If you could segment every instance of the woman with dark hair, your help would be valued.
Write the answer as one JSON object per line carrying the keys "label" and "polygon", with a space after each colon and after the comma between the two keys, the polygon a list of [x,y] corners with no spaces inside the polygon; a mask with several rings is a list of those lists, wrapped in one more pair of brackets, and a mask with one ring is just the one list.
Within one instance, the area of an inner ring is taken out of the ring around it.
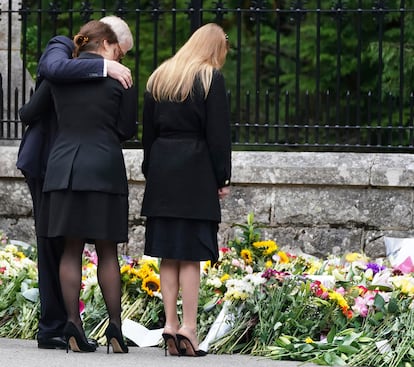
{"label": "woman with dark hair", "polygon": [[[121,287],[117,248],[117,244],[128,240],[128,186],[121,142],[131,138],[136,132],[136,112],[137,94],[135,88],[124,89],[119,82],[111,78],[99,79],[60,84],[43,81],[28,103],[19,111],[22,122],[36,121],[36,117],[48,111],[52,102],[57,113],[58,130],[47,164],[43,189],[44,199],[41,204],[38,227],[39,235],[50,238],[61,238],[64,248],[59,270],[62,293],[68,317],[64,332],[68,348],[78,352],[93,352],[97,348],[88,342],[85,336],[79,311],[79,296],[81,284],[82,253],[86,242],[95,244],[98,257],[98,280],[109,315],[109,325],[105,332],[108,344],[108,354],[110,343],[114,352],[128,353],[121,331]],[[86,23],[74,38],[74,57],[87,59],[100,58],[118,60],[123,56],[117,37],[108,24],[96,20]]]}

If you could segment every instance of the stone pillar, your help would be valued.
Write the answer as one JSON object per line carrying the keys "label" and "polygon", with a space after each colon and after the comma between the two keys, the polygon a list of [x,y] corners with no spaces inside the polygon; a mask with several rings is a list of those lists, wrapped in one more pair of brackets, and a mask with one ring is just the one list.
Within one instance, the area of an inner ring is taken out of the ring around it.
{"label": "stone pillar", "polygon": [[[0,113],[0,121],[4,122],[2,125],[4,131],[0,131],[1,136],[13,138],[15,135],[15,112],[21,105],[24,99],[27,101],[29,97],[30,89],[34,87],[34,80],[26,70],[23,70],[20,48],[21,40],[21,24],[19,12],[20,6],[20,0],[0,0],[0,71],[2,78],[3,101],[2,101],[4,109]],[[15,93],[17,89],[18,95],[16,102]],[[25,90],[22,89],[25,81]]]}

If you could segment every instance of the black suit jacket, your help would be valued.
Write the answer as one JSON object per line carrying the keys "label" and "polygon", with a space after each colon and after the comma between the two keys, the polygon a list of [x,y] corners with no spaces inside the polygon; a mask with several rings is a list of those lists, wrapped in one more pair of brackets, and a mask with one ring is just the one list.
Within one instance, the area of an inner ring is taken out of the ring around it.
{"label": "black suit jacket", "polygon": [[[104,76],[104,62],[102,58],[86,59],[71,59],[74,46],[72,40],[64,36],[56,36],[50,40],[43,53],[40,59],[37,72],[36,89],[44,78],[56,81],[65,81],[72,82],[76,80],[95,78],[100,78]],[[48,156],[56,134],[56,114],[52,104],[50,109],[46,111],[28,126],[24,134],[19,148],[18,157],[16,165],[27,177],[38,179],[43,179],[45,173]]]}
{"label": "black suit jacket", "polygon": [[181,103],[165,102],[156,102],[149,93],[145,94],[143,117],[143,137],[144,159],[142,166],[143,173],[146,178],[146,186],[143,200],[142,215],[150,217],[176,217],[220,221],[221,217],[218,193],[218,188],[229,185],[231,173],[231,140],[229,112],[224,79],[222,73],[215,69],[211,86],[206,100],[200,83],[196,81],[194,97]]}
{"label": "black suit jacket", "polygon": [[[81,81],[68,84],[54,84],[46,80],[42,82],[40,86],[31,99],[20,111],[20,118],[25,122],[35,121],[54,104],[57,115],[58,131],[48,160],[43,192],[66,189],[70,187],[74,190],[107,192],[117,194],[127,194],[128,190],[126,174],[122,151],[121,142],[131,138],[136,132],[136,114],[137,96],[135,88],[124,89],[118,81],[110,78],[104,78],[95,80]],[[102,57],[91,53],[83,53],[80,58],[93,59]]]}

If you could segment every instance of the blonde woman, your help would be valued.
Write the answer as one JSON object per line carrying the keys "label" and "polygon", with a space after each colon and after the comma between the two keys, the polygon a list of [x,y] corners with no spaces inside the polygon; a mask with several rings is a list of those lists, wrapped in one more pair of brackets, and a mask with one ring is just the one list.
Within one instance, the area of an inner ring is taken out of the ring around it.
{"label": "blonde woman", "polygon": [[[220,199],[229,194],[231,170],[231,139],[228,104],[224,79],[220,70],[225,61],[228,50],[228,39],[222,28],[210,22],[196,31],[175,55],[160,65],[148,79],[143,114],[143,137],[144,157],[142,168],[146,181],[141,215],[146,216],[145,254],[161,258],[160,275],[165,314],[164,338],[166,351],[171,355],[204,356],[206,352],[198,349],[197,326],[198,292],[200,283],[200,261],[209,260],[215,262],[218,258],[217,230],[221,217]],[[180,292],[182,300],[182,321],[177,314],[177,300]]]}

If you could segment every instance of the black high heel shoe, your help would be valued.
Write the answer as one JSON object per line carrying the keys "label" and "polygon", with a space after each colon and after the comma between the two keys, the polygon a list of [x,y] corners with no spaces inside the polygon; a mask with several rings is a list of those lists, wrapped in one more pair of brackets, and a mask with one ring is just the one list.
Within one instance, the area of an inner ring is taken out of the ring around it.
{"label": "black high heel shoe", "polygon": [[177,340],[172,334],[167,333],[163,333],[162,336],[164,340],[164,344],[165,356],[167,356],[167,350],[170,355],[175,356],[179,356],[182,354],[179,348]]}
{"label": "black high heel shoe", "polygon": [[109,348],[111,344],[112,346],[113,353],[128,353],[128,348],[124,341],[121,331],[115,324],[111,323],[110,323],[107,328],[105,332],[105,333],[107,340],[107,354],[109,354]]}
{"label": "black high heel shoe", "polygon": [[179,345],[179,349],[183,350],[183,354],[181,355],[197,357],[202,357],[207,355],[207,352],[204,351],[199,349],[197,350],[196,351],[191,341],[185,336],[181,334],[176,334],[177,340]]}
{"label": "black high heel shoe", "polygon": [[66,324],[63,331],[66,341],[66,351],[68,354],[69,346],[71,350],[75,352],[96,352],[96,347],[88,342],[86,337],[84,333],[79,330],[74,323],[69,321]]}

